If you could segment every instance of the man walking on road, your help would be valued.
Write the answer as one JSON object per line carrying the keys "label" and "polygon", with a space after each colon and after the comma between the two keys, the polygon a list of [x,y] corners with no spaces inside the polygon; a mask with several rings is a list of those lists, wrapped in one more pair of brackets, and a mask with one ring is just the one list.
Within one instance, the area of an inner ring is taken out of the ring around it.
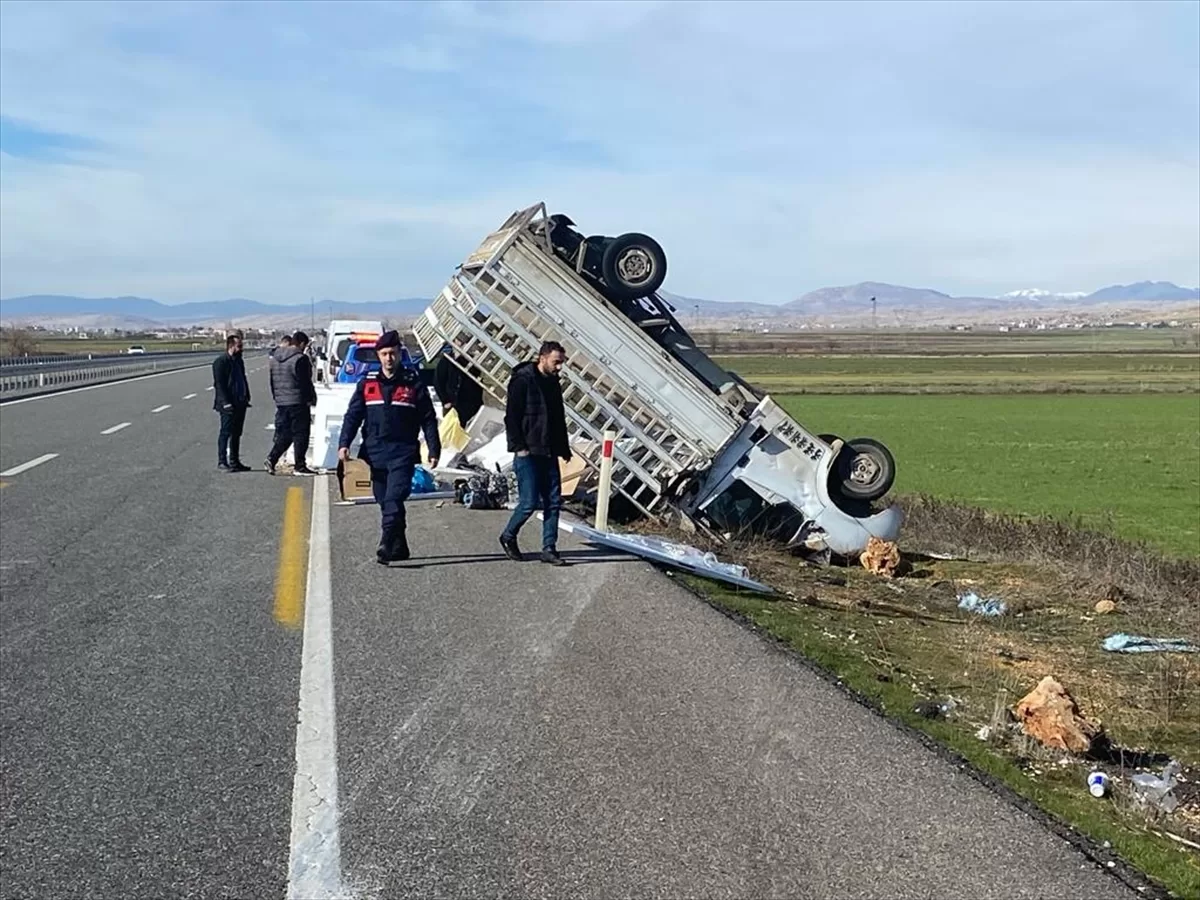
{"label": "man walking on road", "polygon": [[415,467],[420,458],[419,433],[424,433],[429,456],[429,468],[436,468],[441,451],[437,420],[431,397],[415,369],[399,366],[400,340],[398,332],[389,329],[376,341],[375,348],[381,364],[381,371],[368,373],[357,385],[344,418],[338,444],[338,457],[341,462],[349,461],[349,448],[361,427],[364,433],[359,455],[370,467],[373,494],[381,509],[381,537],[375,558],[381,564],[409,559],[411,555],[407,541],[404,502],[410,494]]}
{"label": "man walking on road", "polygon": [[250,471],[250,467],[243,464],[240,459],[240,443],[247,409],[251,407],[251,397],[242,354],[243,342],[241,333],[232,333],[226,337],[226,351],[215,359],[212,365],[214,397],[214,408],[220,415],[220,428],[218,440],[218,468],[223,471],[232,472]]}
{"label": "man walking on road", "polygon": [[569,461],[572,456],[568,439],[559,373],[566,359],[564,348],[558,342],[546,341],[540,348],[537,361],[520,363],[513,369],[508,386],[505,418],[508,450],[514,453],[514,469],[518,482],[519,502],[499,540],[507,556],[517,562],[523,559],[517,540],[517,534],[539,505],[544,513],[541,561],[554,565],[565,565],[556,548],[561,497],[561,476],[558,458]]}
{"label": "man walking on road", "polygon": [[310,408],[316,405],[316,395],[311,362],[306,352],[309,342],[308,335],[298,330],[287,343],[276,348],[269,360],[269,376],[272,395],[276,406],[274,443],[264,464],[266,471],[274,476],[276,466],[289,444],[293,444],[294,458],[293,475],[314,475],[314,471],[308,468],[306,458],[310,436]]}

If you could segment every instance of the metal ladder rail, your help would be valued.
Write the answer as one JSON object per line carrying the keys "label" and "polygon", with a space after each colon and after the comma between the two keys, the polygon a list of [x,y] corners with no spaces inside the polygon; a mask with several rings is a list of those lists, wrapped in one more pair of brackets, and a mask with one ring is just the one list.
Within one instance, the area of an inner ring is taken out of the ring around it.
{"label": "metal ladder rail", "polygon": [[[703,450],[671,432],[669,424],[647,412],[646,404],[635,402],[637,396],[620,382],[613,379],[602,370],[596,376],[590,371],[594,362],[587,353],[576,352],[566,368],[578,376],[567,390],[574,389],[594,403],[596,392],[607,402],[608,421],[593,420],[599,436],[610,425],[620,425],[627,431],[632,424],[634,437],[670,468],[669,475],[674,475],[679,467],[691,467],[706,456]],[[544,316],[519,302],[518,297],[488,298],[491,306],[510,327],[520,327],[517,317],[524,311],[526,320],[524,339],[531,355],[552,327],[556,333],[558,327],[544,325]],[[623,417],[613,416],[614,409],[622,413]],[[661,478],[662,472],[654,472],[656,478]],[[594,391],[585,390],[589,384]],[[669,434],[672,440],[663,440]],[[674,454],[670,451],[679,448]]]}
{"label": "metal ladder rail", "polygon": [[[636,386],[610,381],[605,388],[606,399],[619,408],[644,431],[650,442],[663,449],[664,454],[680,466],[693,466],[698,460],[711,455],[711,450],[706,450],[674,431],[667,417],[652,413],[653,404],[645,401],[634,403],[633,399],[638,396]],[[518,295],[501,282],[491,281],[495,289],[483,292],[490,305],[498,306],[512,318],[519,321],[523,313],[528,316],[530,325],[546,316],[522,301]],[[602,375],[607,376],[608,372],[596,364],[596,375],[590,375],[592,365],[580,369],[581,378],[590,383],[596,383]],[[565,330],[557,324],[553,330],[559,336]],[[587,353],[584,358],[595,364],[594,355]],[[549,335],[539,329],[531,329],[544,338]],[[565,333],[577,338],[573,331],[567,329]],[[580,355],[576,353],[574,357],[577,361]],[[675,453],[676,447],[682,448]],[[481,281],[475,280],[477,286]]]}
{"label": "metal ladder rail", "polygon": [[[660,503],[660,491],[656,489],[656,479],[630,459],[628,454],[617,452],[614,456],[614,483],[619,491],[644,514],[653,516]],[[507,377],[501,373],[512,369],[521,359],[490,336],[482,339],[477,332],[474,337],[475,341],[487,347],[497,360],[497,366],[490,370],[482,369],[491,385],[489,392],[503,403],[506,398]],[[591,423],[581,417],[568,406],[565,410],[569,419],[575,426],[574,431],[576,435],[582,434],[598,444],[603,438],[603,432],[596,433]],[[466,327],[463,311],[449,306],[446,311],[460,326]],[[632,489],[634,480],[639,486],[650,489],[653,497],[645,498],[643,492]],[[626,475],[618,482],[617,475]]]}

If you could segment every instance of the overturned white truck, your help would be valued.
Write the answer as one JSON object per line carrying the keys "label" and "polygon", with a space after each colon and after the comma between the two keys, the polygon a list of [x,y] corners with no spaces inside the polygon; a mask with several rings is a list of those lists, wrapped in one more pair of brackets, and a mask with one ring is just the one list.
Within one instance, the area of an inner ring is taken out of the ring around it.
{"label": "overturned white truck", "polygon": [[510,371],[517,363],[534,358],[543,340],[559,340],[569,355],[561,376],[571,442],[593,449],[583,455],[588,466],[599,469],[603,431],[616,431],[612,488],[643,514],[658,517],[673,510],[716,535],[750,529],[788,542],[789,546],[850,556],[862,552],[871,536],[894,541],[903,519],[898,507],[872,508],[889,491],[895,476],[895,460],[880,442],[809,432],[766,395],[719,366],[697,347],[658,292],[666,273],[666,256],[655,240],[637,233],[583,238],[566,215],[548,215],[544,202],[513,214],[468,257],[412,329],[428,359],[449,344],[488,393],[503,405]]}

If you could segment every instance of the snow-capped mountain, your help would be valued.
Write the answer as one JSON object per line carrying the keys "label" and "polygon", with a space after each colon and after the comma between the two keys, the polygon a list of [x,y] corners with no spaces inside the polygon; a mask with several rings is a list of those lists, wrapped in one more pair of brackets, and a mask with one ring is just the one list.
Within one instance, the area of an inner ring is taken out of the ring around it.
{"label": "snow-capped mountain", "polygon": [[1003,294],[999,299],[1008,300],[1030,300],[1035,301],[1058,300],[1077,300],[1087,296],[1087,292],[1056,292],[1033,288],[1017,290]]}

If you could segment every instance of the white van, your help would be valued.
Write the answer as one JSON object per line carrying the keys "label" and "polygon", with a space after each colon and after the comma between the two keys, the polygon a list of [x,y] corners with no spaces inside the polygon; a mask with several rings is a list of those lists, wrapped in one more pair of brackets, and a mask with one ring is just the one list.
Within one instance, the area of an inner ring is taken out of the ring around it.
{"label": "white van", "polygon": [[322,379],[326,384],[335,383],[338,369],[345,360],[349,345],[360,340],[376,340],[383,332],[383,322],[376,320],[332,320],[328,326],[325,346],[321,362]]}

